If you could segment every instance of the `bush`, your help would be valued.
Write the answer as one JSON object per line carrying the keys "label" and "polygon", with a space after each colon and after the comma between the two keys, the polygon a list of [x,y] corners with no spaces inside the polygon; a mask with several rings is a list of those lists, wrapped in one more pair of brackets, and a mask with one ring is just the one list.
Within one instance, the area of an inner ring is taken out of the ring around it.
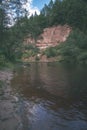
{"label": "bush", "polygon": [[55,47],[49,47],[51,48],[47,48],[44,53],[48,58],[57,56],[57,51]]}
{"label": "bush", "polygon": [[85,34],[81,31],[78,29],[74,29],[76,30],[72,31],[68,39],[67,38],[67,42],[70,44],[73,44],[79,48],[82,49],[87,49],[87,35]]}
{"label": "bush", "polygon": [[4,54],[0,53],[0,66],[4,66],[5,64],[5,58]]}
{"label": "bush", "polygon": [[83,63],[87,63],[87,52],[82,52],[78,57],[78,61],[82,62]]}
{"label": "bush", "polygon": [[24,52],[22,57],[27,58],[33,56],[35,56],[38,52],[39,54],[39,49],[31,45],[29,45],[28,48],[25,49],[25,52]]}
{"label": "bush", "polygon": [[72,61],[79,62],[86,61],[87,59],[87,51],[86,53],[87,49],[87,38],[86,34],[85,34],[77,29],[73,31],[72,31],[70,35],[66,41],[64,43],[60,44],[59,49],[59,53],[63,58],[65,61],[69,61],[74,62]]}
{"label": "bush", "polygon": [[32,49],[33,51],[34,47],[33,45],[26,45],[25,48],[25,50],[31,50]]}
{"label": "bush", "polygon": [[37,61],[41,60],[40,59],[40,57],[36,56],[35,59]]}

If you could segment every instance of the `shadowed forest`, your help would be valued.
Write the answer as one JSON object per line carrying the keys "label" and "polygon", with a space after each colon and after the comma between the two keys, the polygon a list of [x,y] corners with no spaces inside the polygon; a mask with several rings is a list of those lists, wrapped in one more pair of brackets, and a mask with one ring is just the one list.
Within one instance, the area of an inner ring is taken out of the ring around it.
{"label": "shadowed forest", "polygon": [[[36,40],[38,36],[42,33],[44,28],[60,25],[65,25],[65,24],[69,25],[72,29],[70,36],[67,39],[64,44],[61,44],[53,48],[47,48],[45,52],[43,53],[48,57],[50,57],[61,56],[63,61],[81,63],[87,63],[87,1],[85,0],[55,0],[55,3],[51,0],[49,4],[47,6],[46,3],[40,12],[40,15],[35,14],[29,17],[29,12],[22,8],[24,6],[22,6],[25,1],[23,0],[17,0],[19,1],[13,0],[5,1],[1,0],[0,3],[0,65],[4,65],[8,62],[11,62],[20,61],[24,54],[23,51],[26,48],[23,43],[25,37],[26,39],[27,35],[29,35]],[[35,55],[39,52],[38,47],[37,49],[34,42],[34,46],[27,46],[27,49],[32,51],[34,56]],[[30,55],[32,56],[32,52]]]}

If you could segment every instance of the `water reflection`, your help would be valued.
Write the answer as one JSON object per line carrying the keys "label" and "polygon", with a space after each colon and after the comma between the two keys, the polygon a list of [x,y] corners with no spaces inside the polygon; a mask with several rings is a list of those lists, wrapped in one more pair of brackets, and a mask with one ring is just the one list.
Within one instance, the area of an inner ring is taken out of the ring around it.
{"label": "water reflection", "polygon": [[23,125],[24,129],[27,130],[71,130],[77,130],[87,129],[87,102],[86,104],[87,96],[87,84],[86,80],[87,74],[87,70],[85,66],[85,68],[77,66],[67,66],[58,64],[46,63],[39,63],[33,64],[32,62],[31,66],[23,66],[19,68],[16,68],[12,82],[12,88],[15,94],[17,94],[21,100],[21,104],[20,107]]}

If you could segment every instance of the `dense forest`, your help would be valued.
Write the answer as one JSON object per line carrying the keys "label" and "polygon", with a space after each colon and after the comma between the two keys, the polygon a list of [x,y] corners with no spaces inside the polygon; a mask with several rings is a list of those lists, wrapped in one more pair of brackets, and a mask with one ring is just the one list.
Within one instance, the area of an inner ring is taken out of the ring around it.
{"label": "dense forest", "polygon": [[[51,0],[47,6],[46,3],[40,12],[40,15],[37,15],[37,13],[29,17],[29,13],[25,9],[21,8],[23,7],[22,4],[26,1],[22,0],[13,0],[5,1],[1,0],[0,3],[0,64],[4,65],[6,63],[5,62],[9,61],[13,62],[16,61],[22,57],[23,53],[24,46],[23,43],[24,38],[29,34],[31,34],[31,37],[35,39],[36,42],[38,36],[42,33],[44,28],[60,25],[64,25],[66,24],[72,27],[72,31],[66,42],[64,44],[60,44],[60,45],[53,48],[48,48],[44,53],[45,55],[46,53],[48,57],[55,56],[59,55],[62,56],[62,60],[69,62],[86,63],[87,63],[87,1],[85,0],[55,0],[55,2],[54,2]],[[36,48],[34,47],[31,48],[36,52],[38,52]]]}

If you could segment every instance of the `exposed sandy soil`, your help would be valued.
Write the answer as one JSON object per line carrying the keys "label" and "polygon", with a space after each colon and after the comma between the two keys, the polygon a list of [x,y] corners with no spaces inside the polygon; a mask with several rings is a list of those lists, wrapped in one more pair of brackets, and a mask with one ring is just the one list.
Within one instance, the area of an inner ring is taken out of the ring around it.
{"label": "exposed sandy soil", "polygon": [[[53,47],[60,44],[62,42],[66,41],[66,40],[69,35],[71,31],[72,30],[70,26],[66,25],[57,25],[59,26],[55,26],[48,28],[46,28],[44,29],[42,34],[38,36],[36,43],[36,46],[41,49],[46,49],[48,47]],[[25,46],[26,45],[30,45],[31,43],[31,45],[36,41],[34,39],[29,36],[31,35],[27,36],[27,37],[24,41]]]}
{"label": "exposed sandy soil", "polygon": [[[24,44],[25,46],[30,45],[34,45],[35,42],[36,47],[40,49],[40,52],[35,56],[26,57],[26,59],[24,56],[22,60],[25,62],[36,62],[34,61],[43,62],[53,62],[63,60],[59,57],[61,56],[50,57],[52,58],[47,58],[46,55],[42,55],[43,52],[46,48],[53,47],[57,46],[66,41],[69,35],[72,30],[72,28],[70,26],[66,25],[58,25],[60,26],[55,26],[48,28],[46,28],[44,29],[42,34],[38,36],[36,43],[35,40],[33,38],[32,39],[30,35],[25,38],[24,40]],[[25,48],[24,53],[27,52]],[[40,60],[35,60],[38,58]]]}

